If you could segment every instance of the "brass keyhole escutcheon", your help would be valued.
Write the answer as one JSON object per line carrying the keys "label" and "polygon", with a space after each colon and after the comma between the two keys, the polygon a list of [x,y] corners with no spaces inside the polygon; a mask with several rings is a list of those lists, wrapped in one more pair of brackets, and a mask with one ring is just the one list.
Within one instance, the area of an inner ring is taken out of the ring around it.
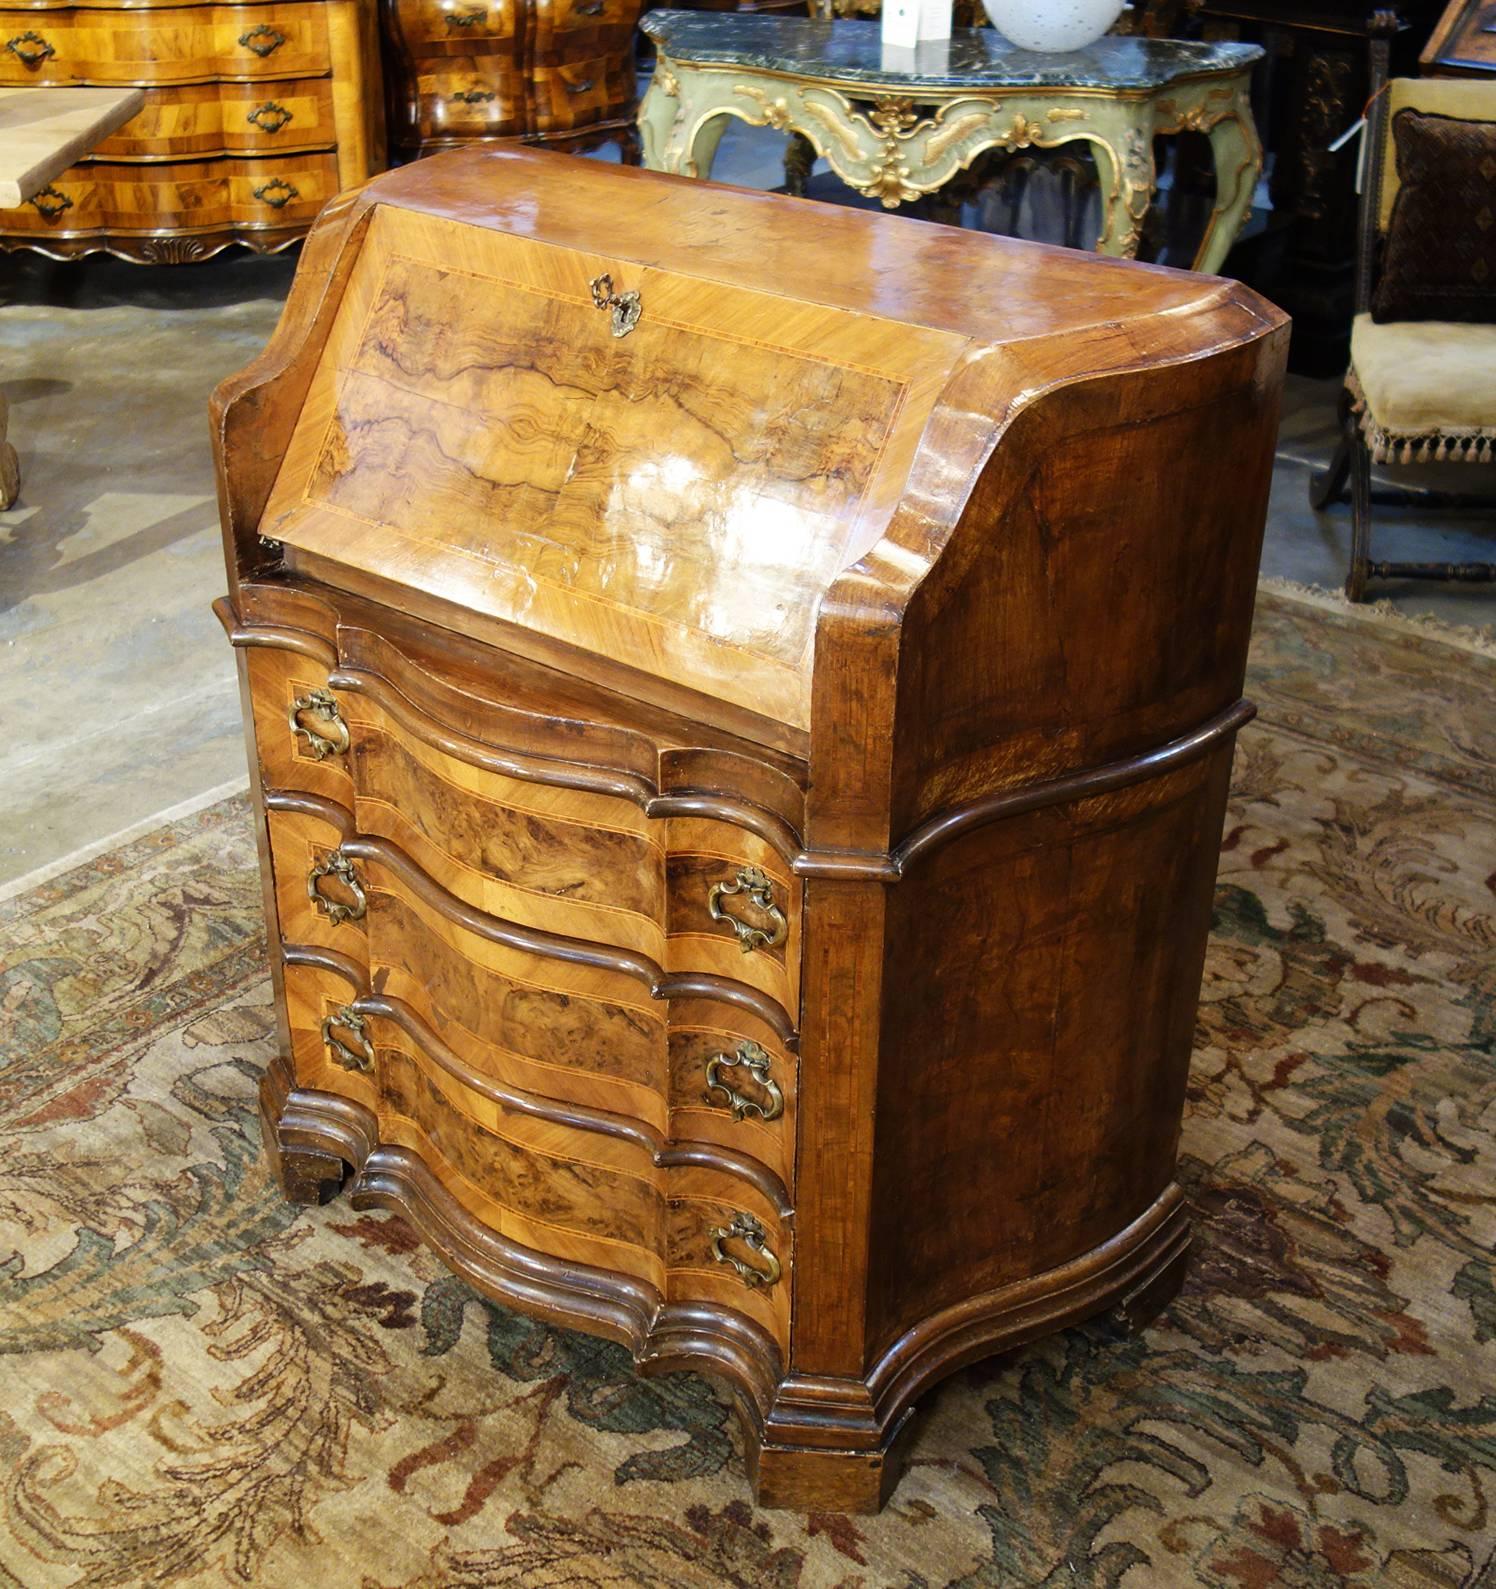
{"label": "brass keyhole escutcheon", "polygon": [[[721,1093],[721,1101],[729,1107],[735,1119],[742,1120],[751,1112],[765,1122],[780,1118],[784,1109],[784,1093],[771,1075],[772,1056],[757,1043],[746,1041],[738,1045],[735,1054],[719,1053],[708,1060],[705,1071],[707,1086],[704,1101],[711,1103],[718,1101],[713,1095]],[[741,1093],[721,1078],[723,1069],[743,1068],[767,1095],[767,1101],[762,1103]]]}
{"label": "brass keyhole escutcheon", "polygon": [[594,306],[600,309],[611,310],[611,333],[616,338],[626,337],[638,323],[642,313],[641,296],[636,290],[615,295],[611,275],[603,274],[589,282]]}
{"label": "brass keyhole escutcheon", "polygon": [[[786,941],[788,925],[786,916],[773,899],[771,881],[763,871],[755,866],[738,869],[734,882],[713,884],[708,896],[708,909],[713,920],[727,923],[736,935],[744,954],[756,948],[777,948]],[[745,896],[752,906],[768,918],[769,926],[765,928],[740,919],[723,908],[722,900],[739,895]]]}
{"label": "brass keyhole escutcheon", "polygon": [[239,45],[248,49],[262,59],[266,58],[287,42],[287,36],[276,29],[265,24],[259,24],[238,38]]}
{"label": "brass keyhole escutcheon", "polygon": [[[345,1069],[367,1073],[373,1070],[374,1048],[367,1034],[367,1018],[348,1005],[323,1019],[321,1026],[322,1039],[335,1062]],[[352,1040],[346,1042],[340,1032]]]}
{"label": "brass keyhole escutcheon", "polygon": [[[321,761],[330,755],[347,753],[350,743],[349,729],[341,716],[336,698],[327,690],[317,689],[294,699],[288,714],[288,723],[293,735],[305,738],[313,760]],[[300,720],[304,712],[319,724],[318,728],[310,727]]]}
{"label": "brass keyhole escutcheon", "polygon": [[[352,860],[338,848],[309,870],[306,887],[309,899],[334,925],[363,919],[367,910],[367,894]],[[323,893],[319,887],[322,879],[331,879],[349,898],[345,899]]]}
{"label": "brass keyhole escutcheon", "polygon": [[[780,1261],[767,1244],[767,1234],[760,1222],[749,1213],[738,1213],[728,1225],[713,1228],[710,1233],[713,1258],[717,1263],[731,1266],[742,1280],[745,1286],[751,1289],[772,1287],[782,1276]],[[757,1261],[748,1261],[724,1250],[724,1243],[734,1240],[741,1242]]]}

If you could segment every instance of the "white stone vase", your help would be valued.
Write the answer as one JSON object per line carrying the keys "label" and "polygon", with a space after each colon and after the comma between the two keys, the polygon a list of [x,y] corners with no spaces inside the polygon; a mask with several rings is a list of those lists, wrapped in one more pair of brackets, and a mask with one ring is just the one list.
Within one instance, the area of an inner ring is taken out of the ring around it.
{"label": "white stone vase", "polygon": [[1101,38],[1124,10],[1125,0],[983,0],[984,7],[994,28],[1012,43],[1024,49],[1043,52],[1062,52],[1081,48]]}

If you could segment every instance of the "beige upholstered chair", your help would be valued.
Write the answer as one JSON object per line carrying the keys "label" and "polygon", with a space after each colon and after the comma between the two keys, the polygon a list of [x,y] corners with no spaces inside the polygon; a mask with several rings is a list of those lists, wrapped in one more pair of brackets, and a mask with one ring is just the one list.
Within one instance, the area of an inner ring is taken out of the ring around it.
{"label": "beige upholstered chair", "polygon": [[[1398,188],[1395,142],[1390,132],[1393,117],[1403,108],[1468,121],[1496,122],[1496,81],[1470,79],[1386,79],[1387,44],[1379,39],[1373,46],[1373,88],[1386,88],[1375,100],[1370,129],[1372,147],[1362,213],[1351,359],[1342,400],[1343,439],[1331,465],[1311,481],[1310,501],[1317,511],[1340,497],[1350,479],[1354,535],[1345,592],[1351,600],[1364,600],[1367,581],[1375,577],[1481,581],[1496,579],[1496,564],[1398,563],[1371,560],[1371,465],[1463,461],[1476,464],[1496,463],[1496,325],[1432,321],[1374,321],[1370,312],[1380,250],[1387,233]],[[1476,225],[1477,216],[1458,216],[1451,224]]]}

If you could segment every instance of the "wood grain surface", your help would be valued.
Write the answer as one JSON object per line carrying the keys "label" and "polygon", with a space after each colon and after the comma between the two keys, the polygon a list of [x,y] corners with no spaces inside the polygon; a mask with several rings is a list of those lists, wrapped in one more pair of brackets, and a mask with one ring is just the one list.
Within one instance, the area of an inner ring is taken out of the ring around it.
{"label": "wood grain surface", "polygon": [[[1287,338],[1284,319],[1241,286],[873,216],[530,154],[471,151],[388,176],[336,205],[313,234],[276,340],[215,398],[230,595],[220,615],[246,652],[284,979],[288,1065],[267,1078],[263,1107],[290,1195],[328,1196],[345,1160],[356,1199],[400,1209],[464,1275],[506,1302],[625,1342],[645,1367],[706,1367],[734,1387],[763,1504],[874,1510],[896,1484],[912,1405],[959,1365],[1110,1309],[1138,1328],[1178,1289],[1190,1233],[1174,1165],[1233,741],[1252,708],[1240,698]],[[326,688],[350,732],[347,752],[317,760],[286,720],[305,686]],[[336,851],[354,867],[366,914],[337,925],[306,896],[306,872]],[[341,1009],[366,1022],[369,1070],[341,1065],[320,1024]],[[601,273],[642,298],[639,324],[617,338],[588,287]],[[751,866],[768,896],[720,892]]]}

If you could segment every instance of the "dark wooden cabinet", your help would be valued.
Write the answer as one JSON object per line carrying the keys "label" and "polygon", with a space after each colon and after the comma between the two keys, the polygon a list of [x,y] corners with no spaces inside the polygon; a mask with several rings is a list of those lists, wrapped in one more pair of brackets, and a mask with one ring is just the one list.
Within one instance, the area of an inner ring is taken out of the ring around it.
{"label": "dark wooden cabinet", "polygon": [[272,345],[214,398],[230,587],[220,609],[243,667],[283,1051],[262,1089],[266,1139],[289,1196],[395,1208],[474,1285],[512,1307],[625,1342],[645,1370],[693,1368],[722,1377],[738,1396],[759,1500],[803,1508],[875,1509],[892,1488],[914,1400],[958,1365],[1106,1310],[1141,1325],[1179,1284],[1190,1232],[1175,1163],[1234,739],[1252,711],[1241,695],[1286,347],[1284,317],[1242,286],[889,217],[492,145],[404,166],[333,206],[312,234]]}
{"label": "dark wooden cabinet", "polygon": [[1270,155],[1272,212],[1262,229],[1252,229],[1233,255],[1231,268],[1293,316],[1293,367],[1311,375],[1341,374],[1347,365],[1353,308],[1358,203],[1356,191],[1357,143],[1331,147],[1359,118],[1370,90],[1370,46],[1378,34],[1392,38],[1395,70],[1411,72],[1439,8],[1436,0],[1407,0],[1395,9],[1361,0],[1203,0],[1189,0],[1175,12],[1176,25],[1211,36],[1247,39],[1262,44],[1268,55],[1257,75],[1254,102],[1257,122]]}
{"label": "dark wooden cabinet", "polygon": [[403,159],[476,140],[521,136],[576,144],[610,131],[633,142],[632,119],[637,102],[633,46],[641,0],[382,0],[391,129],[397,154]]}

